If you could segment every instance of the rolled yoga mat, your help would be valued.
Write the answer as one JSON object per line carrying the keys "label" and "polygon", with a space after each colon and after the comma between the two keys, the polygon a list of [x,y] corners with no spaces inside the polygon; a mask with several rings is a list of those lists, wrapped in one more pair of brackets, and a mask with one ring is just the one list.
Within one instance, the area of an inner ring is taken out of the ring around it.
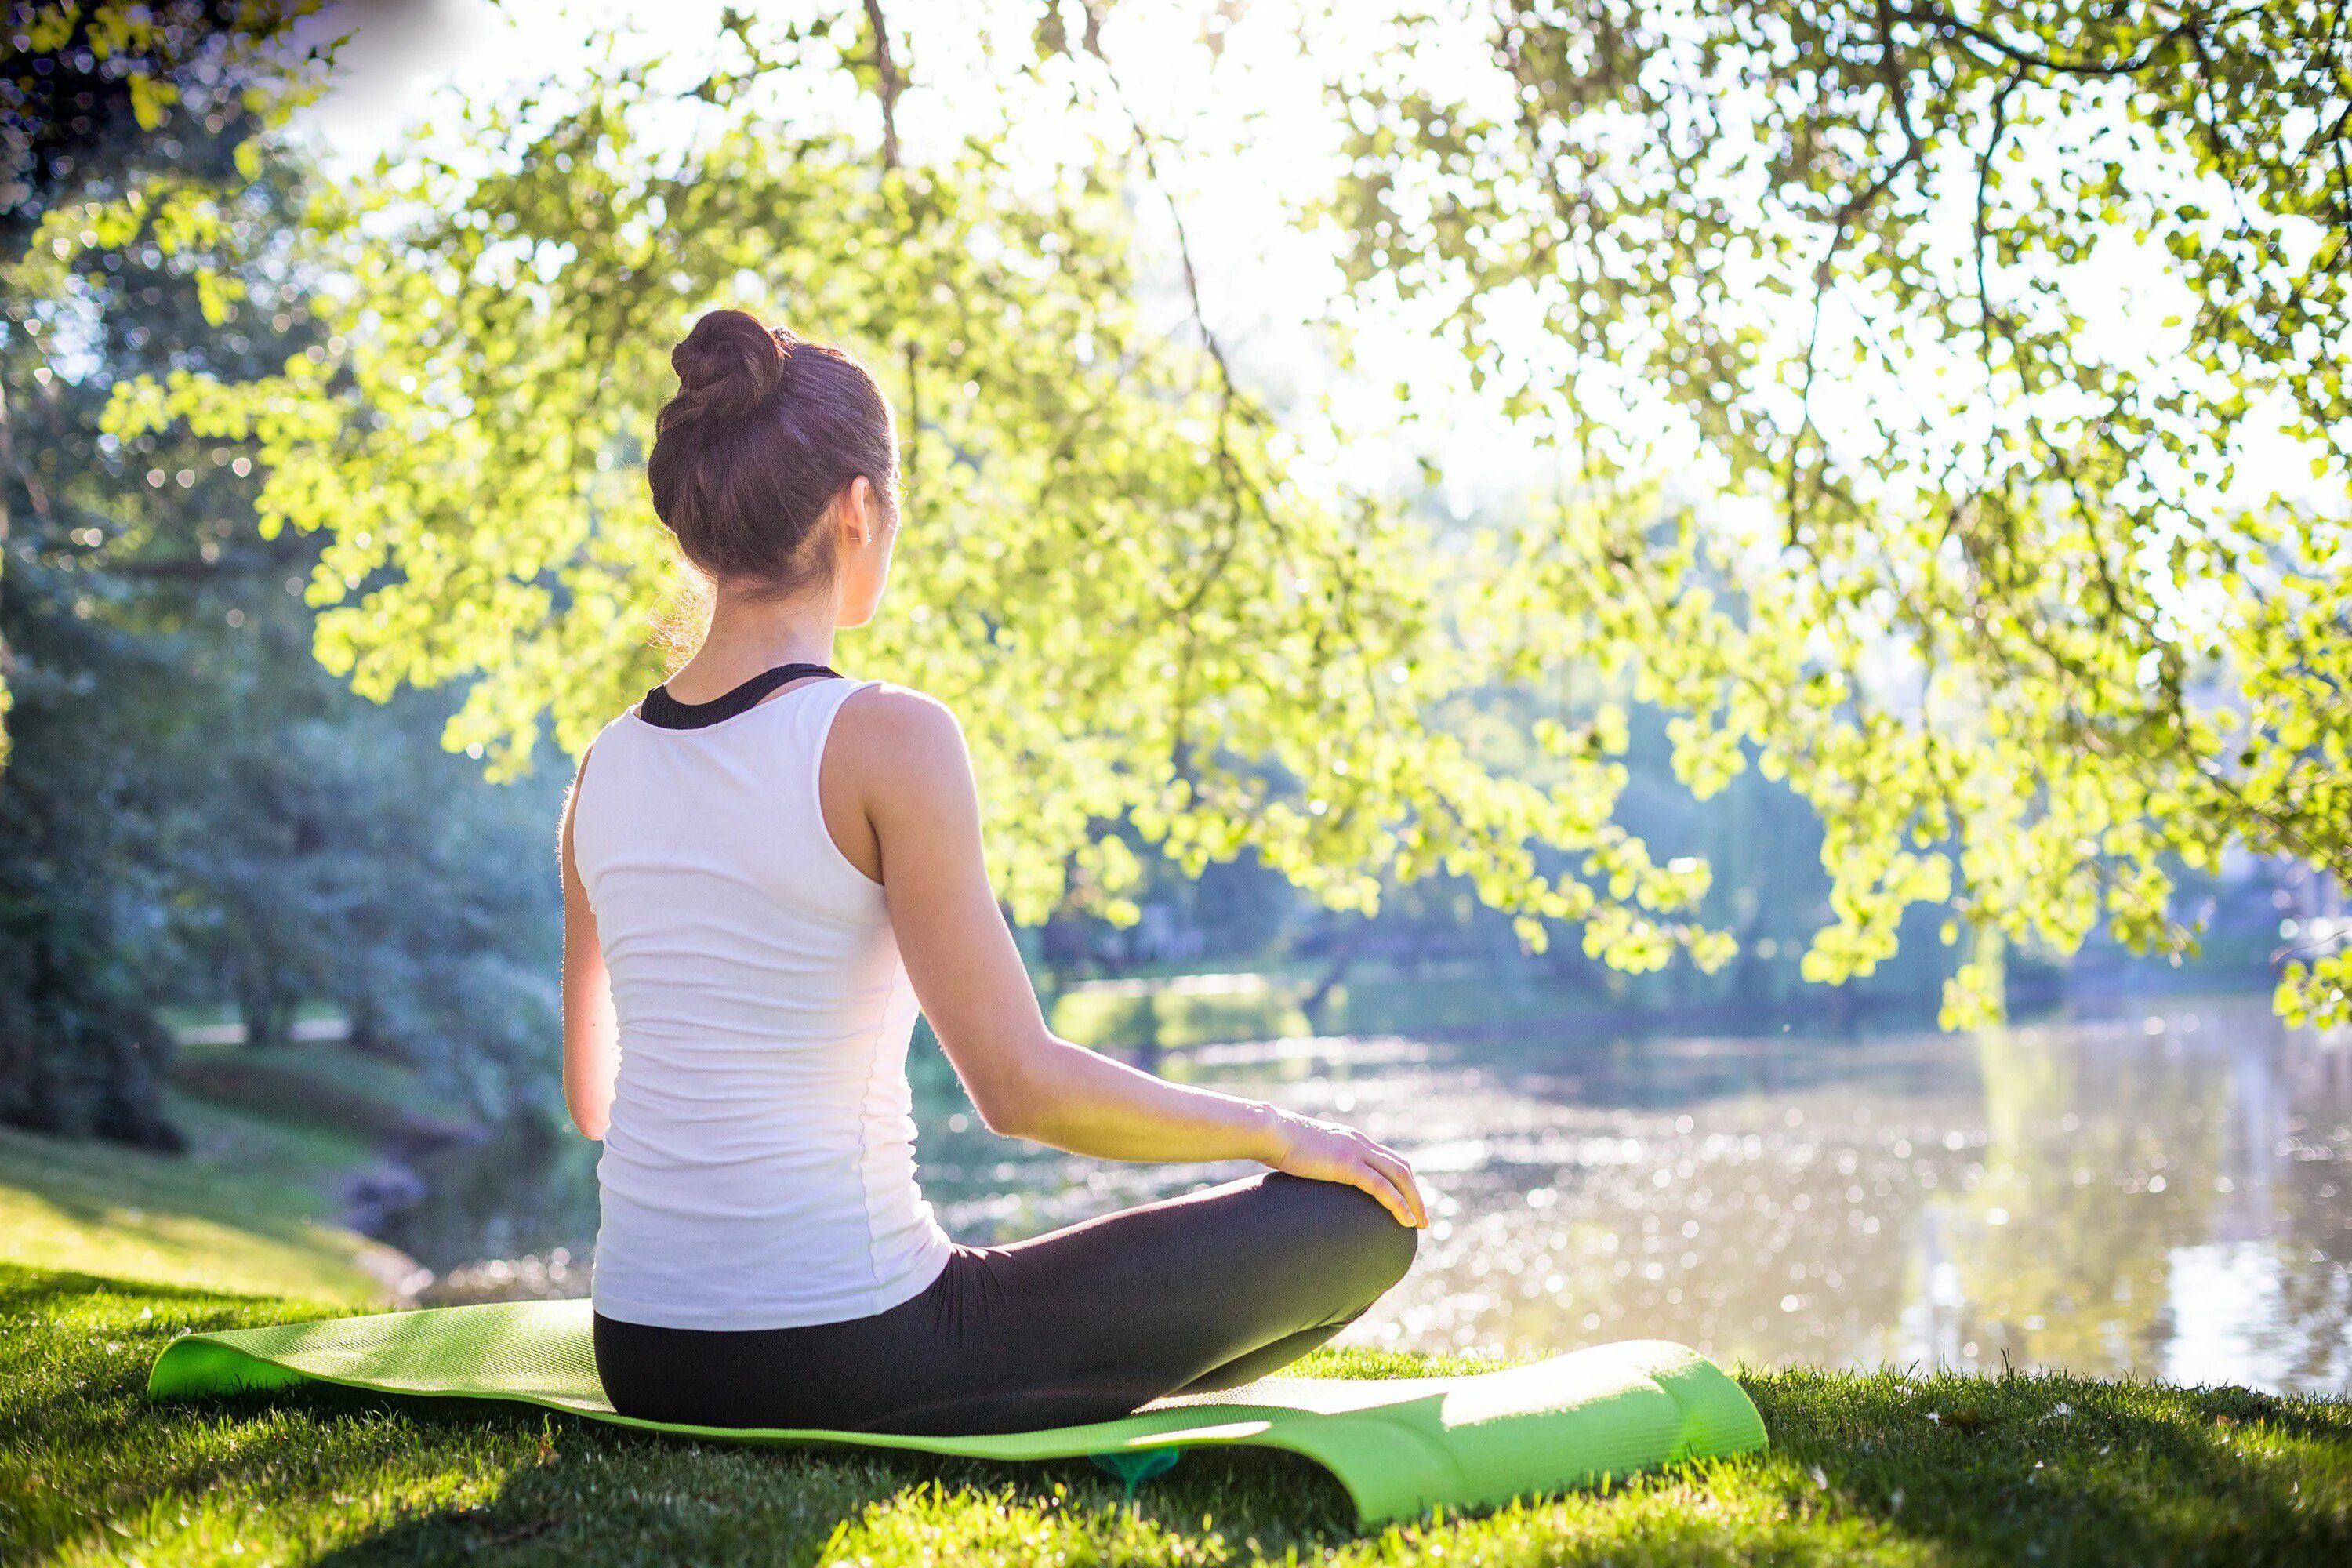
{"label": "rolled yoga mat", "polygon": [[266,1389],[313,1380],[385,1393],[518,1400],[618,1425],[727,1441],[896,1449],[1007,1461],[1097,1457],[1120,1474],[1151,1473],[1158,1450],[1230,1445],[1281,1447],[1328,1468],[1349,1493],[1366,1525],[1414,1515],[1433,1505],[1467,1509],[1586,1484],[1664,1464],[1761,1448],[1768,1440],[1758,1411],[1743,1391],[1712,1361],[1671,1342],[1637,1341],[1583,1349],[1534,1363],[1465,1376],[1378,1380],[1276,1377],[1212,1394],[1169,1397],[1116,1421],[970,1437],[822,1430],[716,1428],[633,1420],[612,1410],[594,1368],[589,1302],[574,1300],[464,1306],[185,1335],[168,1344],[150,1374],[150,1396]]}

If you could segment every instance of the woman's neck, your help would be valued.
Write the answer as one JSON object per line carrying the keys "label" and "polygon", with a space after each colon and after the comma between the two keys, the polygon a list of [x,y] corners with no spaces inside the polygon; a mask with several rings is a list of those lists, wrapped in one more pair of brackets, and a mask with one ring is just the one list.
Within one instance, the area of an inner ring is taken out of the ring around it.
{"label": "woman's neck", "polygon": [[716,594],[709,627],[698,649],[665,682],[672,696],[684,702],[709,701],[766,670],[789,663],[829,664],[832,657],[837,609],[828,594],[775,600],[732,593],[722,585]]}

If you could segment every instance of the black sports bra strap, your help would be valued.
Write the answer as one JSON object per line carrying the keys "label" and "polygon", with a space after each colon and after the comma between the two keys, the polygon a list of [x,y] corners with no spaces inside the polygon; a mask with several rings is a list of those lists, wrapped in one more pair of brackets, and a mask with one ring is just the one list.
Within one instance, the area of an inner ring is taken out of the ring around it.
{"label": "black sports bra strap", "polygon": [[808,663],[791,663],[768,669],[710,701],[688,704],[676,700],[662,684],[650,689],[639,706],[639,717],[656,727],[681,730],[708,727],[749,710],[783,685],[809,677],[840,679],[838,672],[826,666]]}

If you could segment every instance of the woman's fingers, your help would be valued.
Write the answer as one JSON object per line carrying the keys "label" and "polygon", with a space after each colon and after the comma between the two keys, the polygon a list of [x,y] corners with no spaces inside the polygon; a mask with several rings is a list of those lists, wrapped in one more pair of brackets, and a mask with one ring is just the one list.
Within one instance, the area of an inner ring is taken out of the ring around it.
{"label": "woman's fingers", "polygon": [[1425,1226],[1428,1221],[1426,1204],[1421,1194],[1408,1161],[1394,1150],[1361,1132],[1351,1129],[1349,1135],[1362,1152],[1362,1157],[1389,1179],[1407,1203],[1415,1226]]}
{"label": "woman's fingers", "polygon": [[1352,1184],[1381,1203],[1400,1224],[1410,1227],[1418,1228],[1410,1205],[1395,1184],[1380,1169],[1367,1162],[1349,1166]]}
{"label": "woman's fingers", "polygon": [[1355,1186],[1381,1204],[1401,1225],[1418,1229],[1428,1226],[1428,1209],[1410,1166],[1402,1155],[1350,1127],[1302,1118],[1279,1167],[1303,1176]]}
{"label": "woman's fingers", "polygon": [[1408,1163],[1391,1152],[1376,1146],[1377,1152],[1370,1156],[1370,1162],[1388,1178],[1408,1203],[1416,1226],[1425,1227],[1429,1222],[1427,1205]]}

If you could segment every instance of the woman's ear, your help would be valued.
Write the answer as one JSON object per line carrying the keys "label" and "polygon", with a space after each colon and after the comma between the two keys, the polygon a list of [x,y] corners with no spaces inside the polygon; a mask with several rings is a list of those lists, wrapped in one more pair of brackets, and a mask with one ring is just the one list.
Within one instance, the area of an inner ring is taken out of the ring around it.
{"label": "woman's ear", "polygon": [[860,474],[853,479],[844,497],[846,502],[842,520],[846,542],[861,547],[867,545],[879,531],[879,516],[878,499],[869,479]]}

